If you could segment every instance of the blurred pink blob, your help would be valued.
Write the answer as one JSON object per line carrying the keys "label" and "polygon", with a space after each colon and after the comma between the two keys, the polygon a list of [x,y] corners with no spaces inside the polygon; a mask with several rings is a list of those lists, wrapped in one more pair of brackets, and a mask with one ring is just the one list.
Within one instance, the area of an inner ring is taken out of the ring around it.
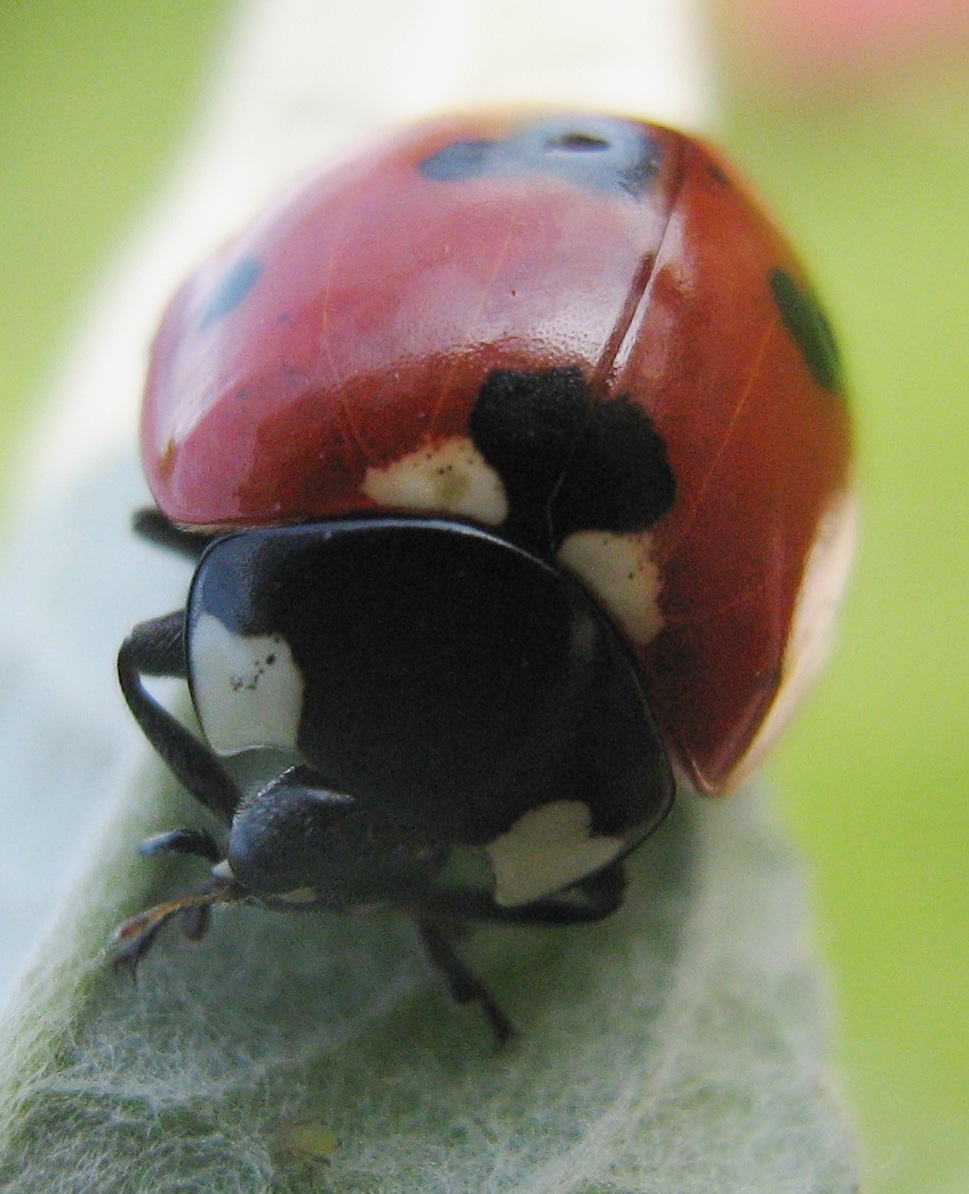
{"label": "blurred pink blob", "polygon": [[969,51],[969,0],[731,0],[724,17],[734,55],[745,68],[752,68],[767,79],[811,85],[863,83],[875,76],[916,68],[935,58],[948,58]]}

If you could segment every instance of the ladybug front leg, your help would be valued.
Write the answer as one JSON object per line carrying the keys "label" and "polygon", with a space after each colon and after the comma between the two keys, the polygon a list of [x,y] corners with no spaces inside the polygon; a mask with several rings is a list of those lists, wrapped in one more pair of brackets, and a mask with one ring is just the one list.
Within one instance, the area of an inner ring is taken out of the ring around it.
{"label": "ladybug front leg", "polygon": [[194,561],[198,560],[208,544],[219,535],[181,528],[158,509],[148,507],[135,512],[132,522],[134,531],[142,538],[158,546],[171,550],[176,551]]}
{"label": "ladybug front leg", "polygon": [[537,899],[525,904],[514,906],[500,905],[485,891],[442,887],[429,891],[418,911],[432,918],[461,922],[478,921],[553,926],[596,922],[613,914],[622,904],[626,886],[626,876],[622,861],[614,863],[577,882],[561,894]]}
{"label": "ladybug front leg", "polygon": [[155,700],[141,683],[144,676],[152,676],[185,679],[187,673],[183,611],[176,612],[137,625],[121,647],[118,658],[118,672],[121,687],[130,709],[145,735],[179,781],[206,807],[228,825],[242,797],[240,789],[210,748]]}
{"label": "ladybug front leg", "polygon": [[508,908],[496,904],[485,914],[488,919],[540,926],[550,926],[597,922],[608,917],[618,910],[624,900],[626,885],[626,872],[622,862],[616,862],[576,883],[560,896],[546,897],[518,907]]}

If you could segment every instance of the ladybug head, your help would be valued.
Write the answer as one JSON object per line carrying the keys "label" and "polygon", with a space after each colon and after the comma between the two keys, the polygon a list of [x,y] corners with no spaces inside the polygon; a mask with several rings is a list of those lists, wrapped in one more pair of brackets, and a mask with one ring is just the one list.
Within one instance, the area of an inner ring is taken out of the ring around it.
{"label": "ladybug head", "polygon": [[322,903],[331,908],[350,907],[386,899],[405,900],[409,891],[415,898],[440,867],[441,853],[422,841],[413,842],[399,836],[392,822],[348,796],[320,789],[318,775],[309,767],[297,765],[280,774],[242,803],[233,820],[224,865],[235,881],[265,899],[281,899],[289,904]]}

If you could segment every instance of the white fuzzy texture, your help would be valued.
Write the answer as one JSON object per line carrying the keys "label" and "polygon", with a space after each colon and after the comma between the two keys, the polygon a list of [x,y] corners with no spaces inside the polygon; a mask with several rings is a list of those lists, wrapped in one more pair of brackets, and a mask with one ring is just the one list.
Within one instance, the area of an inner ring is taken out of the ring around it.
{"label": "white fuzzy texture", "polygon": [[[210,941],[197,950],[171,935],[144,966],[137,989],[86,964],[92,983],[73,1006],[79,1017],[57,1061],[28,1077],[14,1143],[0,1164],[0,1186],[9,1194],[180,1192],[424,1191],[447,1194],[590,1194],[602,1191],[659,1194],[850,1194],[856,1183],[851,1146],[827,1087],[816,980],[803,943],[803,891],[791,858],[776,843],[753,792],[726,806],[686,799],[665,829],[636,854],[630,900],[610,922],[580,929],[483,930],[463,951],[517,1020],[522,1039],[499,1053],[475,1009],[457,1010],[421,966],[412,934],[404,921],[235,910],[218,917]],[[278,1145],[291,1127],[317,1124],[339,1143],[324,1165],[294,1158]],[[80,947],[90,956],[90,933],[81,933]]]}
{"label": "white fuzzy texture", "polygon": [[[0,983],[8,995],[0,1019],[0,1187],[9,1194],[295,1192],[299,1191],[578,1194],[631,1191],[671,1194],[848,1194],[855,1186],[852,1147],[827,1088],[816,974],[804,947],[802,893],[796,869],[752,796],[719,807],[686,797],[668,825],[636,854],[632,895],[619,915],[595,928],[484,931],[463,949],[522,1029],[521,1041],[496,1054],[475,1010],[455,1010],[420,963],[406,922],[235,910],[218,917],[210,942],[195,950],[172,933],[145,966],[137,989],[109,972],[106,943],[119,918],[166,893],[199,885],[204,864],[167,869],[135,858],[134,844],[147,833],[205,817],[179,795],[122,708],[111,659],[128,626],[183,603],[187,566],[129,538],[127,513],[146,498],[134,456],[134,422],[146,347],[163,300],[181,274],[284,180],[374,126],[439,107],[522,100],[623,109],[694,127],[708,122],[707,77],[692,5],[680,0],[258,0],[246,9],[201,128],[180,173],[92,307],[92,323],[69,366],[36,458],[0,592],[0,843]],[[302,1124],[327,1156],[306,1160],[286,1150]]]}

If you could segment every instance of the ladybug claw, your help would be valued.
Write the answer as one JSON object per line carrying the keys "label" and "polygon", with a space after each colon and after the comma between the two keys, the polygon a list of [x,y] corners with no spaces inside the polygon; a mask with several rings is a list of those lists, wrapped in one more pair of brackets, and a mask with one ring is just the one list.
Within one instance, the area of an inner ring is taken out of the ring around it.
{"label": "ladybug claw", "polygon": [[127,970],[136,980],[138,966],[154,945],[162,929],[174,918],[181,918],[184,935],[191,940],[199,940],[208,928],[211,908],[214,904],[235,902],[241,896],[232,886],[222,885],[202,892],[177,898],[158,905],[125,922],[116,930],[115,940],[121,947],[115,954],[113,962],[115,970]]}
{"label": "ladybug claw", "polygon": [[180,916],[180,929],[184,937],[189,941],[196,942],[202,940],[208,931],[211,920],[211,907],[207,905],[196,905],[196,906],[183,909]]}
{"label": "ladybug claw", "polygon": [[[118,972],[125,972],[129,974],[133,982],[137,983],[138,973],[138,968],[142,960],[151,950],[159,933],[165,922],[163,921],[146,928],[130,939],[124,947],[116,952],[112,960],[113,969]],[[127,930],[133,922],[129,922],[118,931],[117,939],[121,939],[122,930]]]}

